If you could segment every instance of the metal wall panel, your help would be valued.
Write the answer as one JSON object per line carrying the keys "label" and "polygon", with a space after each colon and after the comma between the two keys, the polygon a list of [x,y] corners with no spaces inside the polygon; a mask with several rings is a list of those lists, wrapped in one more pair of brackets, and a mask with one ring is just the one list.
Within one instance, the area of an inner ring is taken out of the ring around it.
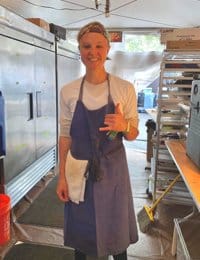
{"label": "metal wall panel", "polygon": [[66,42],[59,43],[58,41],[57,46],[57,69],[58,97],[58,101],[61,88],[66,84],[76,79],[81,76],[84,72],[83,73],[84,68],[80,60],[80,58],[79,53],[70,46],[68,46]]}
{"label": "metal wall panel", "polygon": [[[57,92],[58,98],[57,96],[58,104],[57,110],[58,116],[58,136],[59,134],[59,130],[60,126],[59,124],[60,104],[60,91],[63,86],[71,81],[75,80],[76,79],[82,75],[83,73],[84,68],[80,60],[79,53],[73,50],[68,46],[65,43],[61,44],[58,42],[56,48],[57,46],[57,57],[56,55],[57,61]],[[65,47],[62,46],[65,45]]]}

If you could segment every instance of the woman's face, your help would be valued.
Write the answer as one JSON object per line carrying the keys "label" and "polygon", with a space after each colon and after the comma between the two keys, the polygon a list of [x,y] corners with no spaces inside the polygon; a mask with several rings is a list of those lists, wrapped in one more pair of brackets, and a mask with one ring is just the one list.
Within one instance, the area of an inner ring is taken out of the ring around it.
{"label": "woman's face", "polygon": [[80,53],[82,62],[85,64],[86,68],[92,70],[99,69],[103,67],[108,53],[110,48],[110,47],[107,40],[102,34],[94,32],[88,32],[83,35],[80,40],[79,45]]}

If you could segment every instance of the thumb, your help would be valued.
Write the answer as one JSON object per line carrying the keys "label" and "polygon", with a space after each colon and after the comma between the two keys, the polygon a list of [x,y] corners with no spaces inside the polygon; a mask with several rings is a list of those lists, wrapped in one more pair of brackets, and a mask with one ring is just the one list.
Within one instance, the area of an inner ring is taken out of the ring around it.
{"label": "thumb", "polygon": [[122,114],[122,110],[121,105],[120,103],[117,103],[115,107],[115,114]]}

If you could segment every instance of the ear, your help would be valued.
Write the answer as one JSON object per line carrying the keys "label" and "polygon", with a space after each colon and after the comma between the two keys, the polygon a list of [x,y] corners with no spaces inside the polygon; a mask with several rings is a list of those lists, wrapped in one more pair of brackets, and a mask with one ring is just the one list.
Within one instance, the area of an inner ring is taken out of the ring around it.
{"label": "ear", "polygon": [[[107,54],[109,53],[110,49],[110,45],[108,45]],[[111,59],[109,58],[107,57],[107,59]]]}

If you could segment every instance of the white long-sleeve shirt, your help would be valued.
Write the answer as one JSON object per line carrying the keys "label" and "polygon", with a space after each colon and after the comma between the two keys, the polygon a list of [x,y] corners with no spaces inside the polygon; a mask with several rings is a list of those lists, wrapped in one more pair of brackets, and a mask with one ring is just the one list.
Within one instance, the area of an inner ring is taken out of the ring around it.
{"label": "white long-sleeve shirt", "polygon": [[[138,127],[138,123],[137,102],[135,90],[133,85],[129,82],[114,75],[110,75],[110,91],[114,104],[120,103],[125,119],[129,120],[132,126]],[[64,136],[69,137],[70,128],[73,115],[78,98],[82,79],[82,77],[63,86],[60,93],[60,136]],[[99,108],[105,105],[108,101],[108,82],[106,81],[100,84],[91,84],[85,80],[83,88],[83,98],[82,100],[85,106],[90,110],[94,110]]]}

